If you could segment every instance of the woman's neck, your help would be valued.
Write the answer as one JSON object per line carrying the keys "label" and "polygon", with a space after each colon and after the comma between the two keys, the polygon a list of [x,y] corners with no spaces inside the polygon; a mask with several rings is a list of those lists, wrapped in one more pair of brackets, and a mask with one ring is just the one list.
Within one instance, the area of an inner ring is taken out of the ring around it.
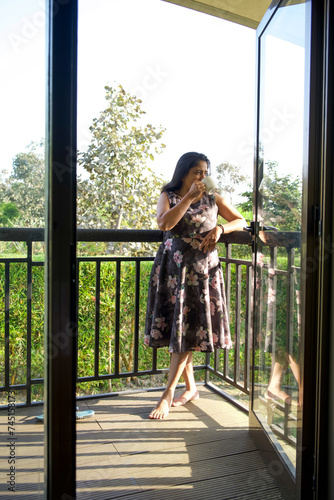
{"label": "woman's neck", "polygon": [[183,186],[181,186],[181,188],[174,192],[180,197],[181,198],[182,198],[187,194],[188,190]]}

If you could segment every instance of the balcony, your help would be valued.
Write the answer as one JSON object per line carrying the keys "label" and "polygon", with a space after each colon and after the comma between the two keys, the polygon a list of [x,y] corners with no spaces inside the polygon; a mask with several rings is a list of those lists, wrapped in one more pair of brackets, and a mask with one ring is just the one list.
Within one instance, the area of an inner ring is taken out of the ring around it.
{"label": "balcony", "polygon": [[[203,498],[218,498],[219,492],[224,492],[223,498],[260,498],[282,498],[248,433],[248,408],[250,369],[250,329],[252,260],[233,257],[235,245],[250,245],[251,239],[247,233],[233,233],[220,238],[226,249],[221,259],[225,274],[226,291],[234,348],[229,351],[210,354],[195,353],[195,371],[201,397],[185,407],[174,408],[165,421],[153,421],[147,418],[163,387],[168,371],[168,357],[160,350],[142,349],[144,312],[142,304],[145,297],[148,277],[147,270],[154,257],[78,256],[78,356],[77,403],[81,410],[92,409],[96,412],[92,418],[77,422],[77,498],[172,498]],[[0,241],[23,242],[26,246],[26,255],[2,257],[0,263],[3,296],[2,371],[0,380],[3,406],[0,417],[5,424],[9,415],[5,396],[12,390],[16,397],[16,434],[20,457],[17,467],[20,471],[19,489],[22,498],[43,498],[43,426],[34,418],[42,413],[43,385],[43,353],[36,351],[35,340],[40,331],[34,318],[44,300],[37,283],[43,268],[43,262],[34,258],[34,243],[44,241],[43,229],[0,229]],[[132,231],[78,230],[78,242],[120,242],[125,241],[153,243],[161,241],[162,233],[158,231]],[[277,436],[293,449],[295,445],[290,432],[293,415],[282,408],[283,422],[276,427]],[[79,296],[89,273],[90,299]],[[24,277],[20,284],[13,280],[15,266],[21,266]],[[112,274],[113,292],[107,288],[106,276]],[[89,317],[90,336],[82,336]],[[15,310],[21,311],[22,325],[18,325]],[[263,399],[270,420],[271,405]],[[125,298],[131,305],[124,316]],[[86,348],[83,364],[80,352]],[[288,247],[288,257],[295,249]],[[265,385],[266,381],[260,380],[256,385]],[[112,302],[106,305],[106,295]],[[22,346],[20,351],[12,346]],[[280,270],[281,275],[290,271]]]}
{"label": "balcony", "polygon": [[[196,500],[201,498],[216,499],[283,499],[260,454],[249,435],[247,414],[201,384],[199,389],[200,398],[184,407],[173,408],[166,420],[150,420],[147,415],[159,396],[159,392],[134,392],[79,402],[80,410],[92,409],[96,412],[92,419],[77,421],[77,498],[81,500],[87,499],[141,499],[149,500],[177,498]],[[43,462],[44,447],[43,443],[44,425],[37,422],[35,416],[41,413],[41,407],[32,406],[17,409],[15,431],[17,437],[16,448],[19,457],[16,462],[16,494],[11,494],[11,498],[23,498],[27,500],[43,500],[44,467]],[[0,413],[1,423],[7,424],[7,411],[3,409]],[[1,472],[4,478],[7,472],[5,465]]]}

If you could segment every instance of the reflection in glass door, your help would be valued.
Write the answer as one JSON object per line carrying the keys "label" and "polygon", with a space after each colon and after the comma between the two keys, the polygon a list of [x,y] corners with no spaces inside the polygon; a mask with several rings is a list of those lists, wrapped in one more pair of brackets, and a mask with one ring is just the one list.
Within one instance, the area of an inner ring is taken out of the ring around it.
{"label": "reflection in glass door", "polygon": [[302,327],[303,307],[303,291],[301,287],[301,234],[303,218],[302,205],[303,180],[302,173],[305,160],[306,129],[307,117],[304,113],[307,89],[306,68],[309,55],[308,42],[308,2],[285,1],[280,3],[266,27],[258,32],[258,46],[259,54],[257,166],[256,181],[256,222],[255,226],[256,242],[256,263],[254,313],[254,357],[252,411],[265,437],[275,450],[294,479],[298,465],[298,439],[302,414],[302,356],[303,334]]}

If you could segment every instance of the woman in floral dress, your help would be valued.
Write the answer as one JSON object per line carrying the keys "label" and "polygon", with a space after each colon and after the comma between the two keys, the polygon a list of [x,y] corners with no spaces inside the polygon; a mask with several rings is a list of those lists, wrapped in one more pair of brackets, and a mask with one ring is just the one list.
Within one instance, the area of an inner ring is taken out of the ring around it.
{"label": "woman in floral dress", "polygon": [[[193,152],[183,155],[177,163],[172,180],[162,189],[157,208],[157,221],[160,229],[165,232],[163,241],[157,253],[152,270],[149,287],[145,334],[145,343],[152,347],[168,347],[171,354],[171,359],[168,384],[157,405],[150,414],[150,418],[160,419],[167,416],[171,406],[179,406],[199,397],[193,373],[192,351],[211,352],[217,348],[232,348],[226,305],[223,275],[217,252],[215,248],[221,234],[243,229],[245,222],[242,216],[218,194],[210,195],[206,194],[203,179],[209,173],[210,163],[206,155]],[[183,375],[186,387],[182,395],[174,399],[174,390],[181,375]],[[217,225],[217,213],[228,222],[223,225]]]}

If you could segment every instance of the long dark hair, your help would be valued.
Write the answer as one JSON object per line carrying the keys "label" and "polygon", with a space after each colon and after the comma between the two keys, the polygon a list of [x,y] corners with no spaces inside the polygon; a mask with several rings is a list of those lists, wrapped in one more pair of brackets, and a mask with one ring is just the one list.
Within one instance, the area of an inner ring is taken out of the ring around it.
{"label": "long dark hair", "polygon": [[163,187],[161,192],[170,191],[176,191],[180,189],[182,185],[183,178],[188,174],[189,170],[199,164],[200,161],[205,161],[208,166],[208,173],[210,173],[210,162],[208,158],[203,154],[195,152],[189,152],[182,155],[178,161],[175,168],[173,176],[171,181],[165,185]]}

